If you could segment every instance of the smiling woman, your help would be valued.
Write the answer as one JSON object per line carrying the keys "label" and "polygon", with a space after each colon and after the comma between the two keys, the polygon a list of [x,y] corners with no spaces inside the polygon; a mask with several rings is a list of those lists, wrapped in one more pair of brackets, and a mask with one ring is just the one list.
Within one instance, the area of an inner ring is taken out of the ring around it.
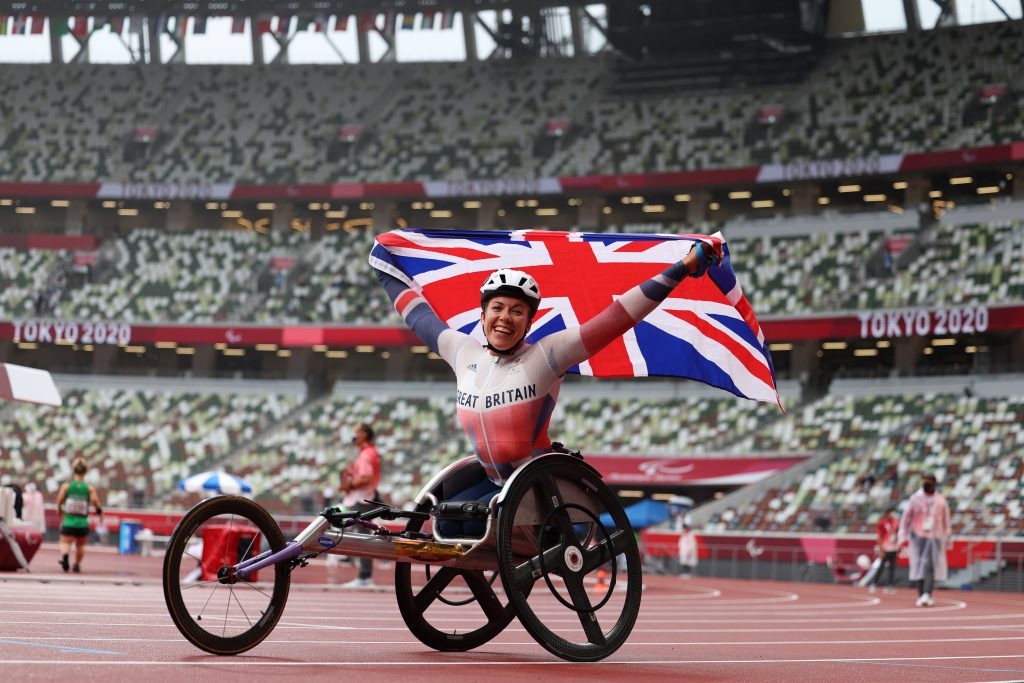
{"label": "smiling woman", "polygon": [[524,341],[529,331],[532,320],[538,309],[541,298],[539,285],[532,277],[521,271],[509,269],[501,269],[490,275],[481,288],[481,323],[487,343],[487,348],[495,353],[505,355],[514,353]]}

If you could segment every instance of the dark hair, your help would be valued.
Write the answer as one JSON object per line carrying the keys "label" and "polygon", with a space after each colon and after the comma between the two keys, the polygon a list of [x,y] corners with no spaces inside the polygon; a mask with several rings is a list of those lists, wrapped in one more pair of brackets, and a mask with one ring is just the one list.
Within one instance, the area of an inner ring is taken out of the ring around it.
{"label": "dark hair", "polygon": [[363,431],[369,441],[374,441],[374,430],[368,423],[362,423],[356,428]]}
{"label": "dark hair", "polygon": [[83,457],[77,457],[72,463],[72,467],[74,474],[80,475],[84,475],[87,471],[88,467]]}
{"label": "dark hair", "polygon": [[927,481],[936,482],[937,484],[937,479],[935,475],[932,473],[926,473],[922,475],[922,481]]}

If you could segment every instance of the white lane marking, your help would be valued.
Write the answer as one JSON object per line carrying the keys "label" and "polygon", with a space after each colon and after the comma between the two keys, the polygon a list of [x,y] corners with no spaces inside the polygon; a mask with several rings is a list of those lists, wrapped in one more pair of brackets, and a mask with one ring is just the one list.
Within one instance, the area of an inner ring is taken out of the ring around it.
{"label": "white lane marking", "polygon": [[[721,641],[643,641],[629,640],[621,647],[661,647],[763,645],[841,645],[928,643],[959,643],[1001,641],[1023,641],[1024,636],[1009,636],[1003,637],[949,638],[934,639],[928,638],[906,639],[809,640]],[[421,642],[415,639],[377,640],[360,641],[319,639],[315,640],[268,638],[260,644],[307,645],[329,644],[334,645],[415,645]],[[102,643],[109,642],[125,642],[125,638],[107,638],[62,636],[60,637],[32,637],[33,641],[90,642]],[[132,638],[131,643],[187,643],[181,638]],[[494,642],[500,646],[535,645],[537,641],[527,640],[520,642],[503,639]]]}
{"label": "white lane marking", "polygon": [[[1024,654],[1007,654],[1003,655],[984,655],[895,657],[776,659],[728,659],[712,660],[692,659],[684,660],[648,659],[634,659],[585,663],[556,660],[521,661],[498,660],[444,661],[444,667],[464,666],[483,667],[490,666],[517,667],[530,666],[581,666],[602,667],[646,665],[715,664],[729,665],[746,664],[802,664],[879,662],[948,661],[1010,659],[1024,659]],[[297,662],[291,661],[273,662],[247,659],[247,655],[239,655],[229,659],[219,658],[201,662],[146,660],[127,661],[61,660],[4,660],[4,664],[11,665],[92,666],[111,667],[115,666],[212,667],[325,667],[348,666],[379,667],[430,667],[438,665],[437,659],[392,661],[367,661],[357,660]]]}

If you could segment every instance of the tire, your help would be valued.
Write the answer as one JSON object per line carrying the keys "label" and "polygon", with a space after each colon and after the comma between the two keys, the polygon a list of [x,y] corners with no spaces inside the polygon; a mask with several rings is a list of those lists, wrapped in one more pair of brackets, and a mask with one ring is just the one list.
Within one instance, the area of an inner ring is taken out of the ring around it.
{"label": "tire", "polygon": [[[280,551],[286,544],[276,521],[259,505],[245,498],[223,496],[202,501],[186,513],[171,536],[163,566],[164,596],[172,621],[189,642],[207,652],[219,655],[235,655],[253,648],[268,636],[280,618],[287,600],[290,584],[290,568],[285,562],[259,570],[255,578],[265,582],[272,579],[272,587],[255,581],[240,580],[232,584],[220,582],[215,575],[220,567],[234,564],[239,554],[248,557],[265,550]],[[212,548],[198,549],[204,535],[222,539],[220,558]],[[204,579],[199,571],[209,575]]]}
{"label": "tire", "polygon": [[[639,613],[642,585],[640,558],[634,533],[619,501],[593,469],[571,456],[545,456],[527,464],[511,481],[498,512],[497,559],[505,590],[524,628],[548,651],[568,661],[588,662],[602,660],[616,651],[627,639]],[[560,607],[576,618],[550,618]],[[553,627],[543,623],[538,615],[545,613]],[[601,523],[602,515],[610,515],[611,525]],[[533,590],[536,583],[543,581],[547,589]]]}
{"label": "tire", "polygon": [[[493,587],[497,573],[405,562],[396,562],[395,589],[398,606],[403,618],[411,633],[424,644],[438,651],[459,652],[471,650],[485,644],[504,630],[515,617],[515,612],[511,605],[503,602]],[[406,530],[420,531],[426,520],[412,519],[407,525]],[[457,609],[457,628],[446,626],[439,628],[437,624],[444,625],[444,619],[453,617]],[[421,505],[418,510],[429,511],[430,505]],[[413,586],[414,576],[419,585]]]}

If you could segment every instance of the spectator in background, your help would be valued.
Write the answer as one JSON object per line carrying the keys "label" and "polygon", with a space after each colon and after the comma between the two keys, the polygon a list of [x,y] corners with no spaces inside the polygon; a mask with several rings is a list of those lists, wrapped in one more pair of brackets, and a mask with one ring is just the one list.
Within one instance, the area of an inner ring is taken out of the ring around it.
{"label": "spectator in background", "polygon": [[[58,516],[63,516],[60,532],[60,548],[62,556],[59,562],[65,573],[71,569],[78,574],[85,552],[85,545],[90,531],[89,516],[89,506],[93,506],[97,515],[102,515],[102,509],[95,488],[83,480],[88,469],[84,459],[78,456],[72,463],[73,476],[71,481],[64,483],[58,491],[57,500],[57,508]],[[75,559],[73,565],[69,565],[69,555],[73,544],[75,548]]]}
{"label": "spectator in background", "polygon": [[696,534],[692,530],[688,522],[684,522],[680,535],[678,543],[678,558],[680,565],[680,578],[691,578],[695,570],[698,563],[698,550]]}
{"label": "spectator in background", "polygon": [[[377,499],[381,475],[381,463],[379,454],[374,444],[374,431],[369,424],[359,424],[352,441],[359,449],[357,456],[342,472],[340,489],[343,495],[342,505],[350,511],[362,512],[371,509],[374,505],[363,501]],[[365,557],[359,559],[359,571],[357,577],[342,586],[348,588],[369,588],[375,585],[372,576],[373,560]]]}
{"label": "spectator in background", "polygon": [[877,539],[876,552],[881,561],[869,583],[869,591],[874,593],[884,570],[888,569],[888,578],[883,592],[890,593],[894,592],[896,563],[899,549],[901,545],[899,539],[899,530],[900,524],[895,507],[889,507],[878,522],[877,529]]}
{"label": "spectator in background", "polygon": [[4,474],[0,479],[0,486],[4,486],[10,488],[14,493],[14,500],[13,507],[16,519],[23,519],[23,495],[21,487],[14,482],[10,474]]}
{"label": "spectator in background", "polygon": [[46,529],[45,518],[45,505],[42,492],[38,491],[36,484],[32,482],[28,482],[25,486],[23,497],[24,501],[22,516],[23,521],[30,523],[41,533],[45,533]]}
{"label": "spectator in background", "polygon": [[919,595],[916,606],[927,607],[934,604],[932,597],[935,581],[946,581],[948,570],[946,556],[946,548],[950,535],[950,516],[948,504],[944,496],[937,492],[937,478],[932,474],[924,474],[922,478],[922,487],[910,497],[900,523],[899,532],[899,543],[909,542],[910,580],[916,583]]}

